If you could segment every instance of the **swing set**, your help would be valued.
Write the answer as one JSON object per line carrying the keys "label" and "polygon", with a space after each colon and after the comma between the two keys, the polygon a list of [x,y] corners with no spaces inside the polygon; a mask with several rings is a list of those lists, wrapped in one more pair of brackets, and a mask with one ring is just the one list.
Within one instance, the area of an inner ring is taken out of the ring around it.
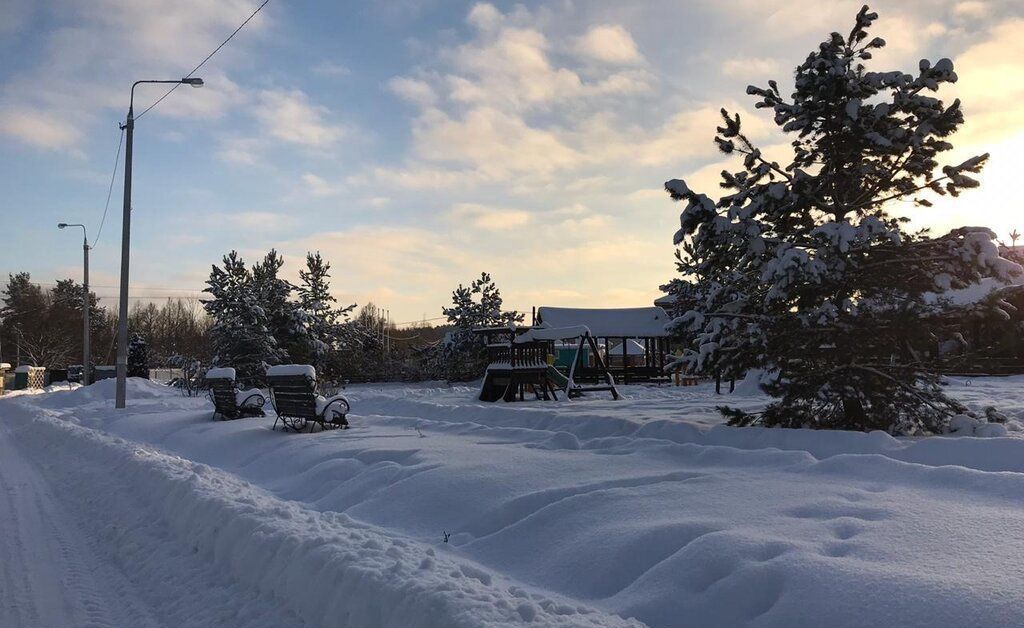
{"label": "swing set", "polygon": [[[615,382],[592,334],[586,326],[551,328],[533,327],[516,329],[511,327],[482,329],[477,331],[485,335],[490,360],[479,397],[483,401],[523,401],[528,393],[540,400],[558,400],[557,391],[562,391],[570,400],[591,392],[610,392],[616,401],[620,397]],[[567,373],[563,373],[551,363],[549,356],[553,356],[555,342],[564,342],[569,340],[575,341],[575,352]],[[581,366],[603,374],[603,383],[583,385],[575,381],[577,370],[581,365],[584,347],[589,348],[589,355],[594,363]]]}

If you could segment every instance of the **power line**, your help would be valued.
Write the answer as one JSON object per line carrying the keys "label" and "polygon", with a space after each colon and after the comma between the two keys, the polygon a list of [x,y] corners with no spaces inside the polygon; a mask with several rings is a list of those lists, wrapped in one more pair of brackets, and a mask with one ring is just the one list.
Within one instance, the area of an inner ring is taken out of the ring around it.
{"label": "power line", "polygon": [[91,248],[95,249],[102,233],[110,202],[115,179],[118,168],[119,160],[124,138],[124,129],[122,128],[114,165],[104,209],[99,228]]}
{"label": "power line", "polygon": [[[204,291],[201,289],[197,290],[192,288],[145,286],[140,286],[138,290],[157,291],[169,291],[194,293],[198,294]],[[59,284],[54,283],[40,282],[29,282],[30,284],[42,287],[55,287]],[[102,288],[119,289],[119,286],[115,285],[106,285],[94,284],[90,283],[90,288]]]}
{"label": "power line", "polygon": [[448,317],[446,316],[441,316],[428,319],[419,319],[412,321],[396,323],[392,323],[396,327],[406,325],[411,325],[435,321],[445,319]]}
{"label": "power line", "polygon": [[[268,4],[269,0],[264,0],[264,2],[215,49],[184,77],[186,79],[191,77],[197,71],[222,48],[258,13]],[[171,88],[152,104],[143,111],[142,113],[135,117],[135,121],[141,119],[146,113],[152,109],[179,87],[182,83],[175,83]]]}

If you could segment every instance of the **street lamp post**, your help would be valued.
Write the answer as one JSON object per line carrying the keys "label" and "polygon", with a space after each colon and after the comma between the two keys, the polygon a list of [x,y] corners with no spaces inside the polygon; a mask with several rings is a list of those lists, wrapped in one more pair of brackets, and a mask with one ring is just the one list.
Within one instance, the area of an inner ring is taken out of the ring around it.
{"label": "street lamp post", "polygon": [[193,87],[200,87],[204,84],[202,78],[184,78],[177,80],[141,80],[133,83],[130,93],[130,104],[125,124],[122,128],[126,131],[126,145],[124,175],[123,214],[119,313],[117,343],[115,408],[122,409],[126,406],[127,355],[128,332],[128,303],[129,257],[131,211],[132,159],[134,120],[133,103],[135,86],[145,83],[187,84]]}
{"label": "street lamp post", "polygon": [[82,224],[59,223],[57,228],[62,229],[69,227],[81,227],[83,231],[83,255],[84,259],[83,274],[83,365],[82,384],[87,386],[90,382],[91,348],[90,327],[90,317],[91,301],[89,287],[89,252],[90,248],[88,243],[86,227]]}

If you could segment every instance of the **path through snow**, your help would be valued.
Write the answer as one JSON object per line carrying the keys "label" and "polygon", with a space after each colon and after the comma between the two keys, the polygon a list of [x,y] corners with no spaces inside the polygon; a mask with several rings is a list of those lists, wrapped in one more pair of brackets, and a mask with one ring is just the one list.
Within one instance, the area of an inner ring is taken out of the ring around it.
{"label": "path through snow", "polygon": [[106,500],[97,500],[95,493],[52,482],[47,475],[64,480],[69,472],[74,473],[75,460],[62,457],[31,461],[17,444],[31,427],[0,419],[0,626],[7,628],[123,628],[147,628],[224,625],[260,628],[303,626],[295,616],[223,580],[200,559],[170,542],[166,527],[160,520],[134,520],[126,513],[135,506],[128,495],[109,492]]}

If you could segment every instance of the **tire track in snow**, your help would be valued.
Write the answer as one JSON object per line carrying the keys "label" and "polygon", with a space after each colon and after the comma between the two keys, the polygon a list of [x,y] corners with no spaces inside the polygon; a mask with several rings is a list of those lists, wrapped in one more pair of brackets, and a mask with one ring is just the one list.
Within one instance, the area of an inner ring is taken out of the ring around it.
{"label": "tire track in snow", "polygon": [[[5,498],[4,516],[0,521],[0,555],[3,559],[4,602],[0,625],[13,628],[28,628],[56,626],[74,626],[82,628],[115,628],[131,618],[131,625],[146,628],[151,625],[143,616],[114,618],[107,610],[111,605],[101,592],[95,570],[88,567],[97,563],[85,547],[75,524],[58,505],[40,475],[16,448],[10,428],[5,423],[0,428],[0,482]],[[106,579],[104,585],[119,585],[119,581]]]}

